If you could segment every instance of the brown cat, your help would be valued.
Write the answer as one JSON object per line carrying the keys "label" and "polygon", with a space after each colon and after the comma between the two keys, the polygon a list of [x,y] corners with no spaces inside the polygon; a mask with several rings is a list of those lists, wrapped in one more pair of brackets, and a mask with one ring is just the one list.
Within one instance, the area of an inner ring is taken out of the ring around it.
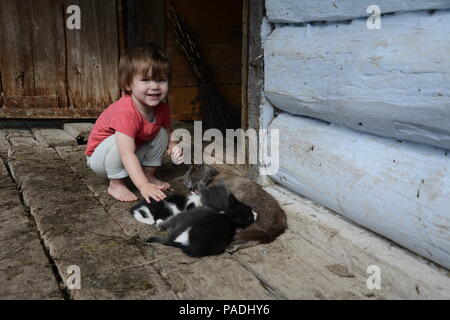
{"label": "brown cat", "polygon": [[202,164],[203,165],[191,165],[189,169],[184,176],[184,184],[192,191],[197,192],[209,186],[217,185],[222,181],[233,195],[241,202],[251,207],[257,214],[257,219],[255,223],[244,229],[239,229],[236,234],[233,242],[227,251],[232,252],[261,243],[267,243],[271,242],[284,232],[287,227],[287,223],[286,214],[275,199],[260,186],[254,182],[244,177],[233,174],[232,171],[219,173],[216,169],[210,166]]}

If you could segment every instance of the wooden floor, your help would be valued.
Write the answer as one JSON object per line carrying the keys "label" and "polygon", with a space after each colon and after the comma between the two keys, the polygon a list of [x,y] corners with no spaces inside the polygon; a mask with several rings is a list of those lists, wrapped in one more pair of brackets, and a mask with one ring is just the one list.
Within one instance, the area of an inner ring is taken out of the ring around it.
{"label": "wooden floor", "polygon": [[[142,240],[160,232],[156,229],[139,223],[129,214],[130,204],[121,203],[106,195],[107,181],[96,176],[87,166],[84,154],[83,135],[62,130],[62,126],[38,123],[0,122],[0,182],[0,247],[0,299],[259,299],[263,300],[282,299],[395,299],[404,298],[392,286],[372,291],[367,286],[367,275],[316,245],[302,233],[303,218],[291,210],[288,214],[289,229],[273,243],[250,248],[231,254],[201,258],[190,258],[176,248],[144,244]],[[183,165],[177,167],[166,160],[158,175],[172,184],[174,192],[188,192],[177,178],[187,170]],[[80,267],[81,289],[72,289],[65,283],[73,266]],[[279,201],[283,207],[292,209],[292,201],[280,196]]]}

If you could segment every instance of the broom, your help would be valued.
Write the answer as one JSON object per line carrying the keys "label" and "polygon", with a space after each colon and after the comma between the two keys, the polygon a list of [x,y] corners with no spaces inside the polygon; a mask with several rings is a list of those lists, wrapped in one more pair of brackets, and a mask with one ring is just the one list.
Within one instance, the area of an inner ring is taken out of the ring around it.
{"label": "broom", "polygon": [[200,103],[204,129],[215,128],[219,129],[225,135],[225,129],[235,129],[240,127],[240,112],[234,108],[230,107],[225,99],[217,89],[213,82],[209,69],[201,56],[184,20],[177,12],[172,1],[167,16],[177,45],[181,50],[189,63],[199,83],[199,93],[197,99]]}

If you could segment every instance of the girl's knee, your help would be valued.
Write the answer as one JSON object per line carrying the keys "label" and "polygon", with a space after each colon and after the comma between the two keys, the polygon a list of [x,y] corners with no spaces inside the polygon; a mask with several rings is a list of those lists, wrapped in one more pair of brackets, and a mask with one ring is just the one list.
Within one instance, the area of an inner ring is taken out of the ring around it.
{"label": "girl's knee", "polygon": [[168,134],[165,128],[161,128],[155,138],[142,146],[142,150],[138,150],[138,156],[140,159],[142,164],[148,166],[161,166],[161,160],[168,145],[169,139]]}
{"label": "girl's knee", "polygon": [[169,138],[167,130],[163,127],[161,127],[158,133],[156,138],[154,139],[159,139],[162,145],[166,147],[163,149],[167,148],[167,146],[169,142]]}
{"label": "girl's knee", "polygon": [[167,148],[169,141],[169,139],[167,131],[164,127],[161,127],[158,133],[155,137],[150,143],[151,144],[153,149],[158,150],[160,151],[158,152],[164,152]]}

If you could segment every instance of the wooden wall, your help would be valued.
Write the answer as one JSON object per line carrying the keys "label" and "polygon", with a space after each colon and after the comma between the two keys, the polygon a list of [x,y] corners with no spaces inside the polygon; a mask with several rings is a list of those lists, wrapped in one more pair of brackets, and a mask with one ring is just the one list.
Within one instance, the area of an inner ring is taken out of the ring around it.
{"label": "wooden wall", "polygon": [[331,209],[345,217],[445,267],[450,267],[450,209],[449,205],[450,183],[449,167],[450,151],[450,68],[448,32],[450,25],[450,1],[389,0],[376,2],[382,13],[390,13],[381,16],[381,29],[369,30],[366,23],[369,15],[365,9],[374,2],[363,0],[266,0],[267,16],[267,34],[264,39],[264,88],[267,101],[261,108],[261,123],[279,131],[280,167],[278,172],[271,176],[277,182]]}
{"label": "wooden wall", "polygon": [[[0,98],[0,117],[13,118],[94,118],[107,106],[118,98],[117,72],[119,54],[125,47],[151,40],[155,40],[166,49],[173,63],[173,84],[169,99],[173,116],[181,120],[200,120],[200,104],[195,100],[198,92],[198,84],[185,58],[174,43],[172,33],[168,28],[165,14],[170,0],[41,0],[37,1],[1,0],[0,5],[0,25],[2,31],[0,35],[0,84],[3,94]],[[220,1],[195,0],[191,1],[175,0],[174,4],[187,23],[209,67],[219,90],[233,107],[241,108],[242,36],[243,0]],[[78,5],[81,10],[81,30],[70,30],[65,27],[67,17],[66,8],[70,5]]]}
{"label": "wooden wall", "polygon": [[439,10],[431,14],[425,11],[395,14],[381,17],[381,30],[368,30],[365,19],[354,19],[350,24],[334,23],[301,27],[293,25],[275,29],[265,43],[265,67],[266,77],[265,88],[268,99],[280,109],[295,114],[308,116],[344,125],[357,130],[394,138],[424,143],[443,148],[450,149],[450,45],[449,37],[450,23],[450,10]]}
{"label": "wooden wall", "polygon": [[282,113],[271,123],[270,129],[280,129],[279,136],[280,169],[272,178],[296,192],[310,198],[361,225],[443,266],[450,269],[450,236],[449,232],[450,220],[450,170],[449,172],[450,153],[438,148],[406,142],[402,143],[394,140],[358,132],[338,125],[328,124],[322,121]]}
{"label": "wooden wall", "polygon": [[[182,0],[172,1],[181,16],[183,16],[198,46],[210,69],[219,90],[231,105],[241,108],[242,47],[242,18],[243,0],[223,1],[197,0],[188,1]],[[200,105],[196,100],[198,89],[198,82],[184,56],[174,42],[172,32],[166,27],[166,47],[173,64],[173,81],[169,101],[173,116],[179,120],[201,120]]]}
{"label": "wooden wall", "polygon": [[[0,5],[0,24],[1,28],[0,49],[0,61],[1,85],[3,93],[3,104],[0,108],[0,117],[11,118],[95,118],[102,109],[118,98],[117,76],[118,56],[119,58],[118,2],[109,0],[43,0],[35,1],[1,0]],[[81,12],[81,30],[69,30],[66,26],[66,19],[70,16],[66,12],[66,8],[71,5],[79,5]]]}
{"label": "wooden wall", "polygon": [[154,41],[165,49],[166,33],[165,0],[122,0],[125,7],[123,18],[125,20],[126,36],[125,42],[127,47],[132,46],[138,43],[142,43],[148,41]]}
{"label": "wooden wall", "polygon": [[443,9],[450,8],[450,1],[446,0],[378,0],[376,1],[370,0],[273,0],[265,0],[268,20],[274,23],[301,23],[315,21],[335,21],[359,18],[360,17],[368,17],[367,8],[372,5],[379,6],[381,13],[404,12],[409,11]]}

